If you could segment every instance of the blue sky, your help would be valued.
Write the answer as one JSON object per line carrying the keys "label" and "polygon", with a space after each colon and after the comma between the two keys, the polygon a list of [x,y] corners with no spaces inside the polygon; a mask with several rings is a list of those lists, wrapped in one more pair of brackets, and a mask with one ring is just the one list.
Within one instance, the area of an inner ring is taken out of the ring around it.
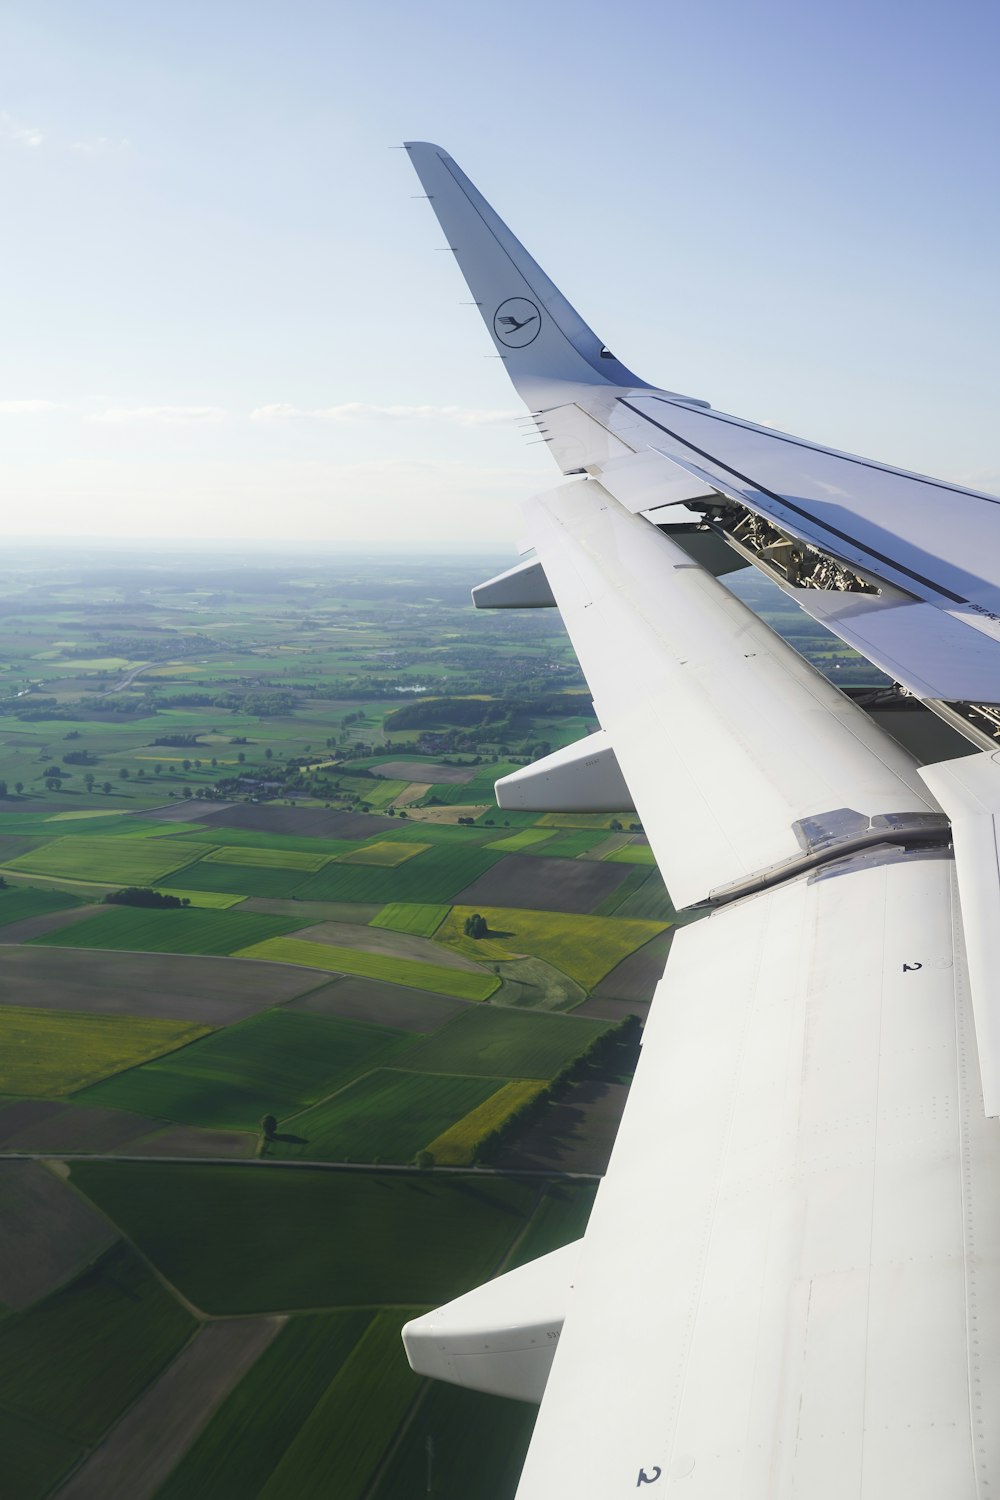
{"label": "blue sky", "polygon": [[436,139],[456,158],[598,332],[644,378],[709,399],[713,405],[849,449],[986,488],[1000,489],[998,223],[998,8],[988,3],[657,3],[428,4],[220,0],[153,5],[115,0],[0,0],[0,180],[5,222],[0,388],[0,463],[8,535],[284,538],[462,546],[513,542],[520,498],[554,481],[552,462],[507,419],[518,407],[454,267],[398,141]]}

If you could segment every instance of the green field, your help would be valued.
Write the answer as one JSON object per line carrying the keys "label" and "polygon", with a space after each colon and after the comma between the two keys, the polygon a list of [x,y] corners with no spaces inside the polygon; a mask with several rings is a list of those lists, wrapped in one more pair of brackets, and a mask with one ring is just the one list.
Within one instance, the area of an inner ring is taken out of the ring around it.
{"label": "green field", "polygon": [[194,1497],[211,1496],[213,1500],[255,1500],[370,1324],[374,1315],[369,1310],[294,1317],[285,1327],[227,1399],[156,1496],[156,1500],[190,1500]]}
{"label": "green field", "polygon": [[518,1243],[505,1270],[520,1266],[582,1238],[585,1233],[597,1191],[597,1183],[557,1182],[548,1185],[524,1236]]}
{"label": "green field", "polygon": [[[524,953],[531,954],[557,967],[587,989],[592,987],[626,957],[664,929],[661,923],[485,906],[471,907],[455,906],[435,934],[435,939],[483,962]],[[476,910],[484,917],[494,935],[477,941],[464,935],[464,921]]]}
{"label": "green field", "polygon": [[0,941],[3,941],[2,927],[13,922],[59,910],[68,909],[80,904],[80,899],[68,893],[11,884],[7,889],[0,889]]}
{"label": "green field", "polygon": [[323,867],[331,855],[322,851],[302,851],[247,845],[224,845],[213,849],[203,856],[203,862],[214,862],[236,866],[273,869],[285,869],[314,873]]}
{"label": "green field", "polygon": [[523,852],[539,845],[552,842],[556,836],[552,830],[533,827],[526,827],[513,834],[491,842],[488,846],[491,850],[506,852]]}
{"label": "green field", "polygon": [[0,1007],[0,1094],[58,1097],[75,1092],[99,1080],[142,1063],[205,1035],[208,1028],[185,1022],[137,1017],[68,1012],[4,1005]]}
{"label": "green field", "polygon": [[63,1439],[90,1444],[141,1391],[198,1326],[127,1244],[117,1243],[80,1276],[32,1308],[0,1322],[0,1407],[33,1421]]}
{"label": "green field", "polygon": [[432,1444],[433,1495],[442,1500],[463,1500],[467,1496],[480,1500],[513,1500],[536,1418],[537,1408],[526,1403],[490,1396],[439,1382],[431,1382],[424,1398],[390,1458],[372,1493],[372,1500],[418,1500],[425,1492],[428,1462],[428,1438]]}
{"label": "green field", "polygon": [[370,922],[371,926],[427,937],[432,936],[451,909],[444,904],[408,903],[395,902],[386,904]]}
{"label": "green field", "polygon": [[499,980],[493,975],[445,967],[383,954],[370,954],[358,950],[286,937],[280,937],[251,945],[234,956],[306,965],[334,972],[384,980],[412,988],[425,989],[473,1001],[485,1000],[499,986]]}
{"label": "green field", "polygon": [[112,1218],[172,1283],[204,1311],[220,1314],[402,1305],[433,1306],[487,1280],[517,1238],[535,1204],[537,1186],[503,1178],[299,1169],[90,1161],[73,1162],[71,1180]]}
{"label": "green field", "polygon": [[[654,870],[641,879],[637,878],[643,873],[637,870],[617,893],[621,899],[615,908],[614,915],[621,918],[673,922],[678,916],[658,871]],[[633,878],[637,879],[635,887],[625,888]]]}
{"label": "green field", "polygon": [[577,858],[585,855],[608,837],[605,830],[582,829],[566,831],[559,833],[553,832],[552,841],[542,846],[528,848],[525,852],[541,854],[547,857],[556,857]]}
{"label": "green field", "polygon": [[[192,829],[183,842],[213,848],[224,846],[229,849],[268,850],[322,855],[324,859],[347,853],[359,846],[359,841],[304,835],[290,835],[216,825],[209,828],[202,825],[192,825]],[[171,825],[171,833],[175,831],[176,825]]]}
{"label": "green field", "polygon": [[392,1060],[412,1043],[412,1035],[383,1027],[277,1009],[233,1025],[166,1059],[132,1070],[86,1090],[79,1098],[83,1102],[135,1111],[182,1123],[239,1130],[255,1129],[264,1113],[284,1117],[334,1092],[360,1074]]}
{"label": "green field", "polygon": [[648,845],[640,844],[629,844],[611,852],[605,857],[608,862],[654,867],[656,862],[652,850]]}
{"label": "green field", "polygon": [[590,1044],[596,1035],[607,1029],[609,1023],[548,1013],[480,1006],[459,1014],[436,1033],[416,1043],[406,1054],[406,1069],[506,1079],[549,1079]]}
{"label": "green field", "polygon": [[353,1162],[370,1161],[408,1162],[431,1141],[495,1092],[495,1080],[414,1073],[379,1068],[320,1104],[281,1122],[280,1138],[268,1149],[271,1155]]}
{"label": "green field", "polygon": [[365,865],[389,868],[395,868],[403,864],[408,860],[431,848],[431,844],[424,844],[408,842],[396,842],[388,840],[376,840],[339,857],[342,863]]}
{"label": "green field", "polygon": [[544,813],[538,820],[539,826],[554,829],[582,830],[609,829],[614,818],[613,814]]}
{"label": "green field", "polygon": [[362,796],[375,810],[381,810],[391,805],[395,800],[411,783],[381,777],[378,781],[365,782]]}
{"label": "green field", "polygon": [[[434,841],[433,846],[398,868],[386,868],[353,866],[340,862],[330,864],[298,888],[297,894],[303,899],[337,900],[361,902],[374,901],[385,903],[396,901],[426,903],[449,902],[456,893],[475,880],[503,856],[473,844]],[[415,841],[423,843],[424,825]]]}
{"label": "green field", "polygon": [[38,945],[51,946],[209,955],[229,955],[250,943],[276,937],[295,929],[298,924],[292,919],[226,910],[182,909],[159,910],[109,905],[105,910],[64,928],[33,940]]}
{"label": "green field", "polygon": [[167,837],[91,837],[75,833],[50,841],[9,862],[11,870],[122,885],[153,885],[193,858],[191,846],[179,839]]}
{"label": "green field", "polygon": [[286,898],[299,891],[305,882],[312,878],[307,872],[257,865],[235,865],[202,859],[195,863],[184,866],[175,876],[157,884],[171,893],[201,891],[225,893],[239,892],[244,896],[260,896],[276,898]]}
{"label": "green field", "polygon": [[0,1408],[0,1452],[3,1456],[3,1492],[6,1500],[39,1500],[50,1492],[55,1483],[81,1456],[83,1448],[54,1431]]}
{"label": "green field", "polygon": [[400,1327],[417,1309],[379,1312],[310,1414],[258,1496],[258,1500],[283,1500],[292,1495],[298,1500],[327,1500],[334,1491],[338,1500],[362,1500],[374,1470],[422,1385],[420,1380],[408,1367],[400,1342]]}
{"label": "green field", "polygon": [[245,893],[202,891],[180,888],[171,888],[164,893],[187,899],[193,907],[208,910],[226,910],[248,899]]}

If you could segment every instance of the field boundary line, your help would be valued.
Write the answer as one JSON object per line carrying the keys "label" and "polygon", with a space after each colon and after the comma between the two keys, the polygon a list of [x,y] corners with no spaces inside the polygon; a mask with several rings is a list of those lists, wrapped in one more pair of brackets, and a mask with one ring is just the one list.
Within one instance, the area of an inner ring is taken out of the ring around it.
{"label": "field boundary line", "polygon": [[[411,1163],[384,1164],[336,1162],[287,1158],[256,1158],[132,1155],[125,1153],[37,1152],[0,1152],[0,1160],[25,1160],[65,1163],[99,1161],[162,1164],[192,1167],[223,1166],[237,1168],[364,1172],[374,1174],[405,1173],[425,1175],[444,1174],[479,1177],[517,1178],[601,1182],[604,1174],[560,1171],[556,1169],[498,1168],[483,1166],[442,1166],[418,1167]],[[207,1319],[212,1314],[198,1313]],[[115,1223],[105,1214],[111,1224]]]}

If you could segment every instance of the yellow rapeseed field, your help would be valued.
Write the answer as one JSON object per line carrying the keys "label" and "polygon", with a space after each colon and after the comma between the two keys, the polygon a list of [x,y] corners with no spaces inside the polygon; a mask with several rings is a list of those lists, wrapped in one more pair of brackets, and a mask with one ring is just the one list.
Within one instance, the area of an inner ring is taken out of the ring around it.
{"label": "yellow rapeseed field", "polygon": [[179,1021],[130,1016],[106,1015],[4,1006],[0,1008],[0,1094],[52,1096],[69,1095],[92,1083],[152,1059],[207,1034],[212,1028]]}
{"label": "yellow rapeseed field", "polygon": [[[589,990],[627,956],[665,929],[666,924],[659,922],[484,906],[455,906],[435,933],[433,938],[478,961],[501,960],[527,954],[545,960]],[[492,935],[479,941],[464,935],[464,921],[476,910],[485,918]]]}
{"label": "yellow rapeseed field", "polygon": [[532,1099],[546,1087],[545,1081],[527,1080],[506,1083],[482,1104],[472,1110],[429,1144],[428,1148],[438,1165],[465,1165],[472,1162],[477,1144],[499,1126],[517,1109]]}

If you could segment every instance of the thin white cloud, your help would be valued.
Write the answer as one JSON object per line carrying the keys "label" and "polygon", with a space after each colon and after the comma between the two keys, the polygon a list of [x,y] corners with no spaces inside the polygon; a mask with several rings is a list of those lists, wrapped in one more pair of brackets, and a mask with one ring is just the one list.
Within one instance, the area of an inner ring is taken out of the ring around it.
{"label": "thin white cloud", "polygon": [[230,414],[223,409],[211,406],[169,406],[115,407],[90,414],[90,421],[109,424],[145,423],[191,424],[200,425],[225,421]]}
{"label": "thin white cloud", "polygon": [[36,148],[43,144],[45,137],[38,128],[25,126],[16,121],[6,111],[0,111],[0,137],[17,144],[32,148]]}
{"label": "thin white cloud", "polygon": [[58,409],[60,404],[49,400],[37,399],[9,399],[0,401],[0,416],[30,415]]}
{"label": "thin white cloud", "polygon": [[108,137],[101,136],[96,138],[75,140],[70,143],[70,150],[84,155],[93,155],[127,150],[131,144],[127,138],[115,139]]}
{"label": "thin white cloud", "polygon": [[326,408],[299,408],[287,403],[278,403],[257,408],[251,412],[251,420],[264,423],[303,419],[334,423],[429,421],[471,427],[512,423],[518,414],[511,410],[466,408],[454,406],[410,405],[381,405],[358,402],[350,402]]}

